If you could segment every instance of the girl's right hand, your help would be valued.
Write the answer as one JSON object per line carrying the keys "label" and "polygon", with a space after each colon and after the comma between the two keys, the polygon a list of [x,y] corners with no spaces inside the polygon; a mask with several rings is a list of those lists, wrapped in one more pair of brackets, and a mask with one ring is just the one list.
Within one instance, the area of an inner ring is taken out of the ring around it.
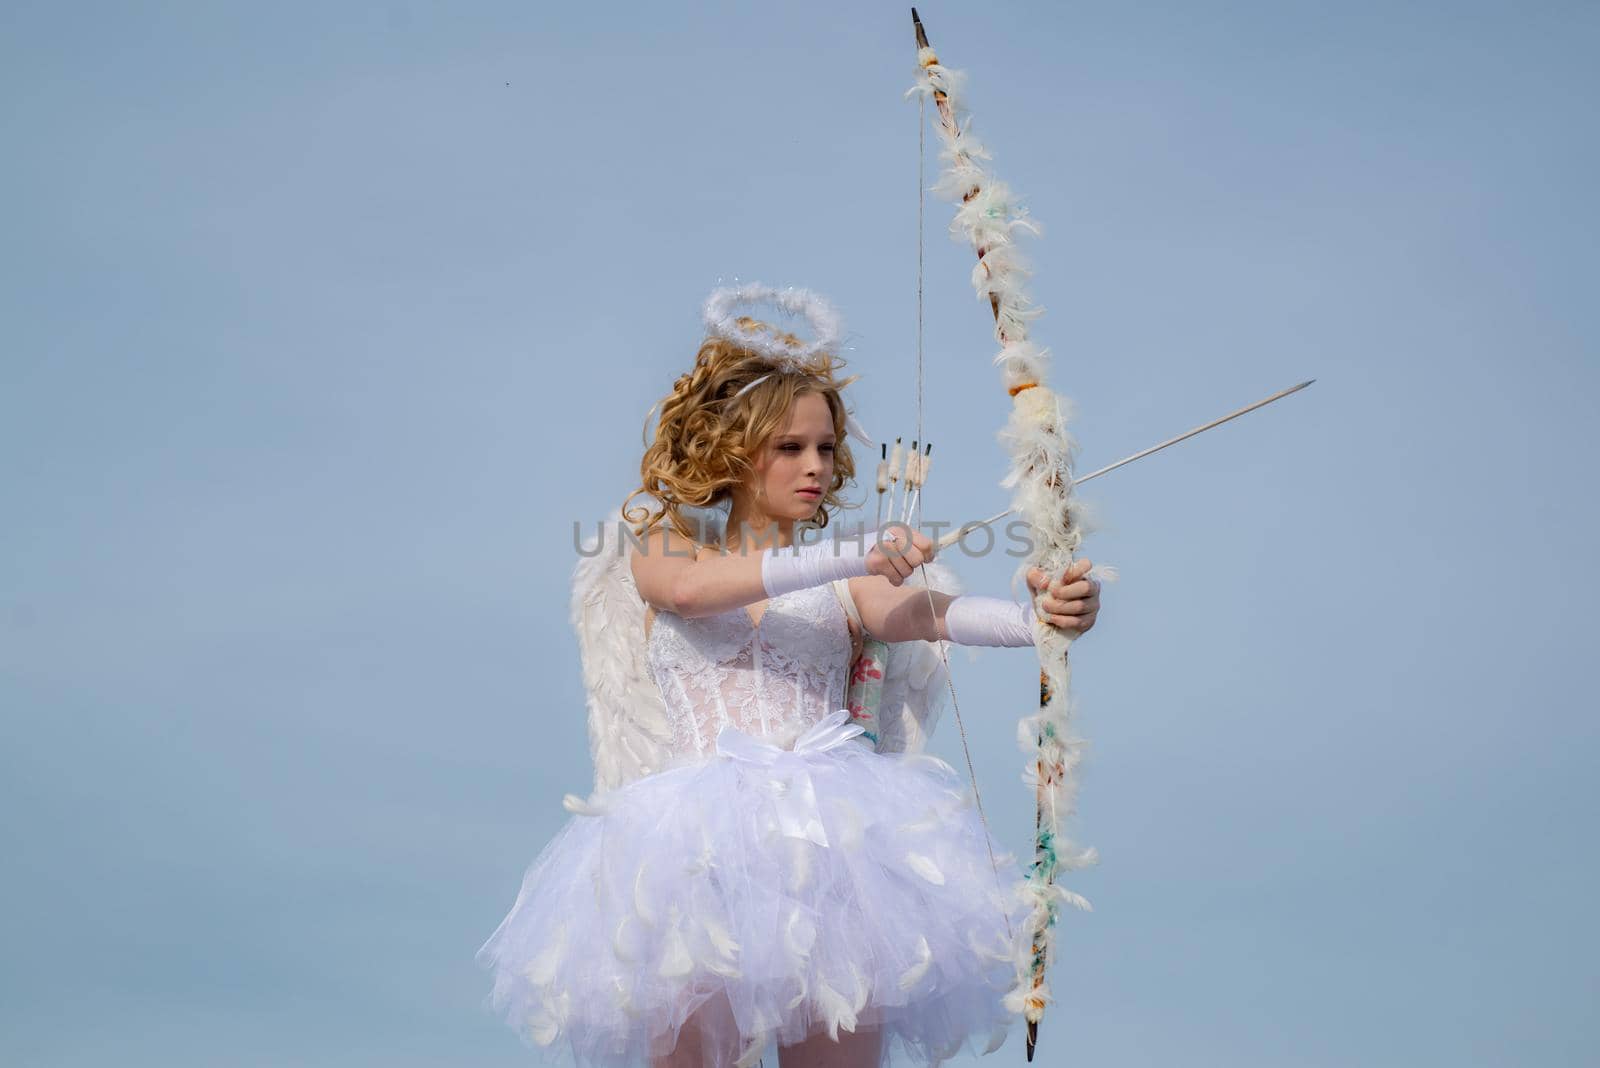
{"label": "girl's right hand", "polygon": [[932,561],[936,552],[936,545],[928,536],[901,525],[884,528],[866,559],[866,568],[869,575],[881,575],[898,588],[920,564]]}

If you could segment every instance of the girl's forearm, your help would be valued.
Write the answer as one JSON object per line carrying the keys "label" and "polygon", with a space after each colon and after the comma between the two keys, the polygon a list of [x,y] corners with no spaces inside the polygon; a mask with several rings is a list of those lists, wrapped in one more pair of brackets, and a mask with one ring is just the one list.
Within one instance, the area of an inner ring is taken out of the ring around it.
{"label": "girl's forearm", "polygon": [[725,555],[708,557],[683,570],[673,587],[674,612],[687,618],[712,615],[791,592],[866,574],[866,553],[871,544],[824,539],[816,543],[797,547],[766,548],[756,552],[736,551]]}

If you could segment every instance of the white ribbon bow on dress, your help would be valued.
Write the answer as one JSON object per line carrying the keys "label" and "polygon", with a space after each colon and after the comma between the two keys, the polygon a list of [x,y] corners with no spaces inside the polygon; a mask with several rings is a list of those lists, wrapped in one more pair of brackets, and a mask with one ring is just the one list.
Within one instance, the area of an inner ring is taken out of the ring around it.
{"label": "white ribbon bow on dress", "polygon": [[719,755],[770,770],[769,782],[780,831],[785,836],[807,840],[825,848],[829,844],[822,822],[810,770],[817,758],[864,733],[861,725],[851,722],[848,709],[840,709],[827,715],[801,735],[790,750],[762,741],[739,729],[729,726],[723,728],[716,738],[716,749]]}

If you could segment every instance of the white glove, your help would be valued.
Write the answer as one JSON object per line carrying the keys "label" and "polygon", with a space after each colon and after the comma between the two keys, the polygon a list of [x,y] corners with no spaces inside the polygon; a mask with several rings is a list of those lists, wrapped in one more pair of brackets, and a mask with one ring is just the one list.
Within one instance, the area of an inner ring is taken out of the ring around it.
{"label": "white glove", "polygon": [[1034,629],[1036,618],[1032,605],[994,597],[975,595],[956,596],[948,605],[945,614],[946,630],[952,643],[969,646],[1013,647],[1034,645]]}
{"label": "white glove", "polygon": [[874,536],[837,539],[826,537],[813,544],[769,548],[763,551],[762,577],[768,598],[797,590],[822,585],[835,580],[868,575],[867,557],[875,543]]}

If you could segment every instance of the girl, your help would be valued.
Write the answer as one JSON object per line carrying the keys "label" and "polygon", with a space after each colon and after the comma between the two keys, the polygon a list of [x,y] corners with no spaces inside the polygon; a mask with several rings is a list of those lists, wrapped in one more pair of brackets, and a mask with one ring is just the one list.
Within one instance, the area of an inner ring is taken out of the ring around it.
{"label": "girl", "polygon": [[[611,791],[570,821],[532,864],[513,908],[478,955],[495,973],[493,1001],[519,1030],[544,1046],[562,1039],[580,1064],[678,1067],[752,1065],[776,1040],[781,1068],[870,1068],[896,1043],[917,1063],[938,1063],[972,1039],[993,1049],[1011,1019],[1002,1006],[1024,911],[1006,893],[1018,877],[1009,857],[1000,861],[959,777],[934,757],[872,752],[841,708],[852,657],[852,626],[830,583],[843,578],[868,633],[887,642],[944,640],[979,645],[1031,645],[1036,609],[995,598],[949,595],[904,582],[934,551],[928,537],[908,531],[796,546],[797,523],[826,526],[854,472],[836,355],[740,318],[701,345],[693,368],[661,403],[657,433],[641,463],[642,484],[627,500],[649,493],[660,506],[624,511],[640,536],[628,563],[646,611],[647,661],[671,721],[671,766]],[[1029,574],[1043,622],[1080,634],[1092,627],[1100,602],[1085,559],[1058,577]],[[715,502],[728,507],[726,530],[715,547],[699,543],[687,510]]]}

